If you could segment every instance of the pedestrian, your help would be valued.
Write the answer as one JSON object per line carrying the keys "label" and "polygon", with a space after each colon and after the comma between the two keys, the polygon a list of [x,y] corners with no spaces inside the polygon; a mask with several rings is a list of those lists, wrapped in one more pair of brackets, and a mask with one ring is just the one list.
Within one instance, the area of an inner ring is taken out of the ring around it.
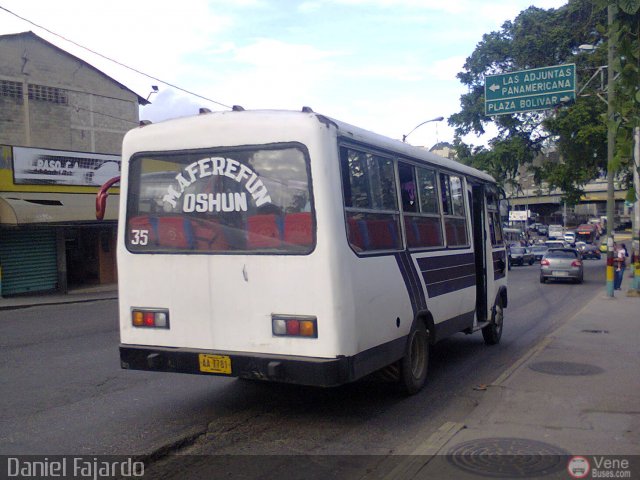
{"label": "pedestrian", "polygon": [[621,290],[621,286],[626,266],[626,258],[628,254],[626,250],[626,246],[622,243],[619,248],[614,244],[615,249],[614,252],[614,262],[615,266],[614,285],[614,290]]}

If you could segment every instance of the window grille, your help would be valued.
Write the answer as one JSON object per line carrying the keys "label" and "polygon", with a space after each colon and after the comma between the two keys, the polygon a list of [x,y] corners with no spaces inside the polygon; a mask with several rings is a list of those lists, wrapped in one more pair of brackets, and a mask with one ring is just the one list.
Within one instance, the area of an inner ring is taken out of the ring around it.
{"label": "window grille", "polygon": [[30,100],[42,101],[65,105],[68,104],[68,98],[67,93],[65,90],[53,87],[32,84],[28,84],[28,92]]}
{"label": "window grille", "polygon": [[4,80],[0,80],[0,96],[19,99],[22,99],[23,94],[23,90],[22,83],[13,81]]}

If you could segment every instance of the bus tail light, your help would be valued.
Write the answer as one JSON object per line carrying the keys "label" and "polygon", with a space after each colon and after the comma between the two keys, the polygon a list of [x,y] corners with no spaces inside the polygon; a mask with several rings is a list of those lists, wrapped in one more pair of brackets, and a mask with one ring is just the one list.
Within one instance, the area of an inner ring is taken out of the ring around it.
{"label": "bus tail light", "polygon": [[278,336],[304,337],[309,338],[318,338],[317,323],[316,317],[306,316],[272,315],[272,331],[273,335]]}
{"label": "bus tail light", "polygon": [[149,309],[133,308],[131,311],[131,319],[133,327],[160,328],[169,329],[169,313],[168,309]]}

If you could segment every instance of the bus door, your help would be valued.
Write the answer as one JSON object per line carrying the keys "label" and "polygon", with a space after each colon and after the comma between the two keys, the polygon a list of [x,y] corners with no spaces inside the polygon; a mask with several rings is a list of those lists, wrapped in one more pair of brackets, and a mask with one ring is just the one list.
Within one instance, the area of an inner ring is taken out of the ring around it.
{"label": "bus door", "polygon": [[476,278],[476,314],[478,323],[483,322],[487,320],[487,271],[486,248],[486,237],[485,230],[486,218],[485,209],[486,205],[485,196],[485,189],[483,185],[472,185],[472,213],[473,235]]}

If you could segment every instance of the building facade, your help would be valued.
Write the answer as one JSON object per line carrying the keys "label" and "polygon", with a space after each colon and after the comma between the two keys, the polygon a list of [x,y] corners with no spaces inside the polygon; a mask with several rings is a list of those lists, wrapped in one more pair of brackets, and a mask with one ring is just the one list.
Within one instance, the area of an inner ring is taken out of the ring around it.
{"label": "building facade", "polygon": [[0,295],[6,296],[37,292],[56,291],[65,292],[72,287],[113,283],[117,281],[115,246],[118,195],[116,190],[110,199],[104,221],[95,219],[95,194],[102,184],[120,173],[121,143],[125,133],[139,124],[138,107],[148,101],[89,64],[30,32],[0,36]]}

